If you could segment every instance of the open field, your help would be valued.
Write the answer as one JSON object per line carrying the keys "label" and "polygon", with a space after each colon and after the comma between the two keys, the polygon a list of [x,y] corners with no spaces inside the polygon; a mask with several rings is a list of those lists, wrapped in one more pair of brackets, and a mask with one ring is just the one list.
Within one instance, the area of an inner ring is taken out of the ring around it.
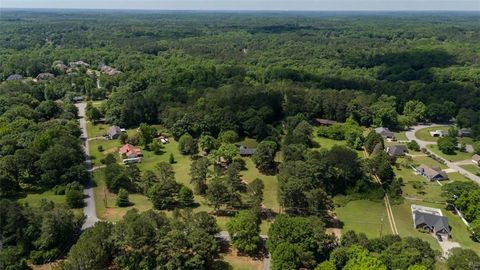
{"label": "open field", "polygon": [[343,207],[337,207],[335,211],[339,220],[343,223],[342,231],[355,230],[353,231],[364,233],[370,238],[379,237],[381,231],[383,235],[392,233],[388,221],[386,209],[382,201],[375,202],[367,200],[358,200],[356,201],[352,201]]}
{"label": "open field", "polygon": [[413,159],[414,163],[418,165],[424,164],[433,167],[438,167],[441,169],[445,169],[449,168],[445,165],[427,156],[414,156]]}
{"label": "open field", "polygon": [[[51,201],[55,203],[56,204],[62,205],[66,205],[66,196],[64,195],[55,195],[52,190],[50,190],[40,193],[30,193],[25,196],[27,197],[20,198],[19,197],[18,202],[22,204],[26,204],[33,207],[37,207],[41,205],[40,204],[42,200]],[[76,215],[81,215],[83,212],[83,208],[79,208],[77,209],[71,209],[75,214]]]}
{"label": "open field", "polygon": [[98,124],[93,125],[91,121],[87,121],[87,131],[90,139],[91,138],[98,137],[102,136],[106,134],[110,125],[105,124],[101,123],[96,123]]}
{"label": "open field", "polygon": [[459,181],[466,182],[470,182],[473,181],[469,179],[461,174],[457,172],[451,172],[453,173],[448,173],[449,181]]}
{"label": "open field", "polygon": [[466,170],[474,174],[476,174],[480,173],[480,167],[476,165],[472,164],[473,165],[463,165],[459,166]]}
{"label": "open field", "polygon": [[455,150],[455,154],[451,155],[444,154],[443,152],[439,150],[437,145],[427,145],[428,149],[448,161],[453,162],[466,160],[470,160],[473,154],[471,153],[456,151]]}
{"label": "open field", "polygon": [[106,188],[104,180],[104,169],[101,169],[94,172],[93,176],[95,185],[94,191],[95,199],[95,205],[98,218],[102,220],[105,220],[114,222],[120,220],[127,211],[133,208],[135,208],[140,211],[144,211],[148,210],[152,208],[152,204],[148,198],[143,195],[139,194],[129,194],[129,199],[132,205],[128,207],[116,207],[116,201],[117,195],[108,191]]}
{"label": "open field", "polygon": [[420,140],[427,141],[431,141],[433,142],[438,140],[438,137],[432,137],[429,132],[432,131],[439,130],[443,130],[447,131],[449,127],[447,126],[434,126],[432,127],[428,127],[418,130],[415,134],[416,137]]}

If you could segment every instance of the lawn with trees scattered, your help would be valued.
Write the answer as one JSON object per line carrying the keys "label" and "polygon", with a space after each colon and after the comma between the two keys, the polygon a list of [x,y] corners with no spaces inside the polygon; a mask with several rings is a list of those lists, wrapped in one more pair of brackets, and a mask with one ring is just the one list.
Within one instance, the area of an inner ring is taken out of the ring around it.
{"label": "lawn with trees scattered", "polygon": [[[273,269],[432,269],[438,257],[438,244],[434,238],[413,229],[409,205],[401,196],[417,194],[421,199],[438,199],[440,190],[409,176],[407,169],[393,169],[392,165],[411,162],[432,165],[439,163],[427,156],[415,157],[413,161],[390,158],[385,152],[386,143],[373,128],[384,127],[394,130],[401,140],[405,129],[419,122],[445,123],[456,118],[457,128],[471,128],[473,145],[480,136],[478,64],[480,45],[477,14],[352,15],[313,13],[251,13],[101,12],[9,10],[2,13],[0,24],[0,203],[2,223],[0,268],[12,265],[17,269],[62,258],[57,269],[101,269],[109,267],[131,269],[229,269],[228,262],[221,260],[220,247],[215,235],[221,229],[230,233],[232,247],[239,256],[258,256],[267,250],[271,255]],[[112,140],[99,138],[88,141],[94,166],[105,165],[94,172],[97,216],[114,223],[102,222],[80,234],[83,218],[79,211],[83,204],[82,186],[87,178],[75,104],[79,97],[87,100],[86,113],[90,138],[103,136],[112,124],[127,129]],[[473,189],[459,195],[453,203],[463,211],[473,228],[478,226],[477,191]],[[469,249],[480,250],[459,218],[445,211],[453,230],[453,239]],[[385,191],[396,205],[392,206],[401,237],[389,235],[382,202]],[[141,164],[124,165],[117,149],[126,143],[140,149],[143,155]],[[446,263],[450,269],[461,269],[467,261],[477,262],[479,258],[469,250],[455,251]],[[452,135],[438,140],[438,151],[450,155],[458,152],[457,139]],[[339,241],[325,233],[327,227],[343,225],[342,237]],[[422,140],[437,141],[427,131],[447,128],[442,126],[419,130],[416,135]],[[269,233],[265,248],[259,233]],[[40,198],[55,200],[56,204],[45,202]],[[379,176],[381,183],[373,182],[373,176]],[[170,139],[164,145],[160,136]],[[408,147],[419,153],[414,144]],[[369,157],[363,158],[363,148]]]}

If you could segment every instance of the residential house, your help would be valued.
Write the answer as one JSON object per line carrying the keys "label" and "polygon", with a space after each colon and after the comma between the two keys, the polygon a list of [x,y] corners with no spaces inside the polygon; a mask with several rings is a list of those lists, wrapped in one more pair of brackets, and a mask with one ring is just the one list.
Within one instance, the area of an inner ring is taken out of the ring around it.
{"label": "residential house", "polygon": [[156,138],[156,140],[162,142],[160,143],[165,144],[169,143],[169,139],[167,137],[163,136],[160,136]]}
{"label": "residential house", "polygon": [[88,67],[90,66],[89,64],[85,62],[80,60],[80,61],[71,62],[69,63],[70,67],[74,68],[84,66],[84,67]]}
{"label": "residential house", "polygon": [[444,130],[434,130],[436,131],[431,131],[429,132],[432,137],[444,137],[448,135],[448,132]]}
{"label": "residential house", "polygon": [[340,123],[338,122],[333,120],[327,119],[316,118],[312,121],[313,123],[313,124],[325,126],[329,126]]}
{"label": "residential house", "polygon": [[461,137],[471,137],[472,133],[471,135],[471,130],[467,128],[462,128],[458,130],[458,136]]}
{"label": "residential house", "polygon": [[24,79],[24,77],[22,75],[18,74],[14,74],[9,76],[8,76],[6,80],[9,81],[19,81]]}
{"label": "residential house", "polygon": [[39,81],[52,79],[56,76],[54,74],[50,73],[41,73],[37,75],[36,80]]}
{"label": "residential house", "polygon": [[126,159],[130,159],[135,158],[142,157],[143,155],[140,148],[137,148],[130,144],[126,144],[119,149],[119,154],[123,156],[121,157],[126,157]]}
{"label": "residential house", "polygon": [[69,67],[63,63],[59,63],[55,65],[56,68],[60,70],[65,72]]}
{"label": "residential house", "polygon": [[110,127],[107,132],[107,137],[110,139],[117,139],[120,135],[122,132],[120,127],[115,125],[114,125]]}
{"label": "residential house", "polygon": [[100,67],[100,71],[105,74],[112,76],[116,75],[121,73],[122,72],[114,68],[107,65],[101,65]]}
{"label": "residential house", "polygon": [[242,145],[242,146],[239,147],[239,154],[242,156],[251,156],[255,153],[256,149],[257,148],[248,148]]}
{"label": "residential house", "polygon": [[83,101],[83,97],[81,96],[76,96],[72,99],[75,103],[82,102]]}
{"label": "residential house", "polygon": [[395,146],[390,146],[386,148],[386,150],[387,154],[391,157],[405,156],[405,155],[408,151],[406,146],[404,145],[393,145]]}
{"label": "residential house", "polygon": [[424,164],[422,164],[417,168],[417,172],[421,175],[428,179],[428,180],[433,181],[447,180],[448,179],[448,175],[438,167],[431,167]]}
{"label": "residential house", "polygon": [[395,140],[395,136],[394,132],[390,131],[388,128],[382,127],[377,127],[379,128],[375,128],[375,132],[383,137],[384,139],[389,140]]}
{"label": "residential house", "polygon": [[472,162],[476,163],[475,164],[480,166],[480,155],[476,154],[475,153],[472,157]]}
{"label": "residential house", "polygon": [[433,233],[437,235],[449,237],[451,236],[451,232],[448,221],[448,218],[443,216],[437,215],[431,213],[427,213],[422,211],[415,210],[413,212],[413,216],[415,228],[419,229],[419,228],[428,230]]}

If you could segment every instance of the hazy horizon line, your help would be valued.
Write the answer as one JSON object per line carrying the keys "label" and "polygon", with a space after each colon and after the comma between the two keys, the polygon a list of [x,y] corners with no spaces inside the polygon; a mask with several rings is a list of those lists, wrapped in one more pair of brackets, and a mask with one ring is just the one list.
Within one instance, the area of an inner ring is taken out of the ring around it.
{"label": "hazy horizon line", "polygon": [[409,10],[405,9],[350,9],[352,10],[344,9],[319,9],[315,10],[309,9],[174,9],[144,8],[90,8],[86,7],[78,8],[77,7],[63,8],[48,7],[44,8],[34,7],[0,7],[0,10],[73,10],[96,11],[167,11],[190,12],[308,12],[312,13],[315,12],[403,12],[455,12],[480,13],[480,10],[454,9],[455,10],[437,9],[416,9]]}

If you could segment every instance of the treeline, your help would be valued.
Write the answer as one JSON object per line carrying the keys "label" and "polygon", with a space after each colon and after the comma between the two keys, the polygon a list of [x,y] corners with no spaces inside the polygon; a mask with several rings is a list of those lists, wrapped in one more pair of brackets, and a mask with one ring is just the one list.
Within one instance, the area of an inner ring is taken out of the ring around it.
{"label": "treeline", "polygon": [[65,208],[43,200],[38,207],[23,206],[15,202],[6,199],[0,200],[0,242],[1,246],[0,259],[0,269],[32,269],[27,265],[30,262],[38,265],[55,261],[65,255],[69,249],[76,241],[80,235],[83,222],[83,217],[76,217],[71,210]]}
{"label": "treeline", "polygon": [[47,94],[47,90],[41,86],[30,86],[18,83],[4,84],[0,86],[0,190],[0,197],[4,197],[16,195],[23,190],[33,190],[52,187],[74,182],[83,183],[88,177],[83,161],[83,153],[82,144],[79,138],[81,133],[77,121],[77,109],[71,102],[54,101],[46,98],[39,93]]}
{"label": "treeline", "polygon": [[172,217],[167,217],[166,214],[151,210],[141,213],[135,210],[129,210],[123,219],[115,224],[105,222],[101,222],[84,232],[68,254],[67,260],[59,263],[55,268],[60,270],[91,269],[107,269],[113,265],[122,269],[213,269],[219,254],[220,247],[214,235],[219,232],[215,219],[204,212],[194,213],[190,211],[174,212]]}
{"label": "treeline", "polygon": [[[191,126],[219,123],[214,127],[193,127],[216,134],[221,130],[235,130],[240,133],[254,133],[254,125],[272,125],[278,118],[302,112],[306,115],[343,121],[354,112],[355,120],[363,125],[383,125],[393,128],[402,128],[420,120],[404,117],[408,100],[416,100],[426,105],[426,115],[423,120],[442,122],[458,117],[460,127],[473,127],[475,137],[480,133],[478,77],[479,73],[475,66],[480,51],[474,15],[451,16],[439,23],[435,14],[423,17],[401,16],[393,18],[373,16],[347,16],[339,20],[327,15],[315,14],[292,15],[254,14],[203,15],[181,14],[117,14],[108,12],[99,17],[92,14],[57,14],[62,24],[52,23],[51,13],[16,11],[9,11],[2,21],[0,44],[0,77],[3,81],[10,75],[36,76],[41,72],[51,72],[61,77],[54,80],[51,98],[58,98],[65,89],[72,89],[91,98],[102,98],[113,92],[113,98],[102,111],[109,121],[130,127],[145,122],[165,122],[170,127],[186,113]],[[83,59],[95,69],[102,64],[112,65],[124,73],[114,76],[100,75],[101,90],[95,89],[95,75],[77,74],[63,75],[53,64],[59,61],[66,63]],[[248,96],[249,105],[242,104],[247,95],[238,97],[227,92],[228,87],[238,93],[258,91],[260,96]],[[40,28],[29,20],[33,17],[45,27]],[[273,102],[268,104],[261,103],[266,94]],[[233,100],[223,105],[223,95]],[[252,123],[247,124],[245,119],[257,116]],[[223,127],[230,119],[234,126]],[[228,107],[238,100],[240,106]],[[385,112],[383,105],[393,106]],[[388,97],[376,106],[382,96]],[[246,112],[237,116],[237,110]],[[210,98],[219,101],[210,103]],[[215,118],[206,118],[207,113]]]}

